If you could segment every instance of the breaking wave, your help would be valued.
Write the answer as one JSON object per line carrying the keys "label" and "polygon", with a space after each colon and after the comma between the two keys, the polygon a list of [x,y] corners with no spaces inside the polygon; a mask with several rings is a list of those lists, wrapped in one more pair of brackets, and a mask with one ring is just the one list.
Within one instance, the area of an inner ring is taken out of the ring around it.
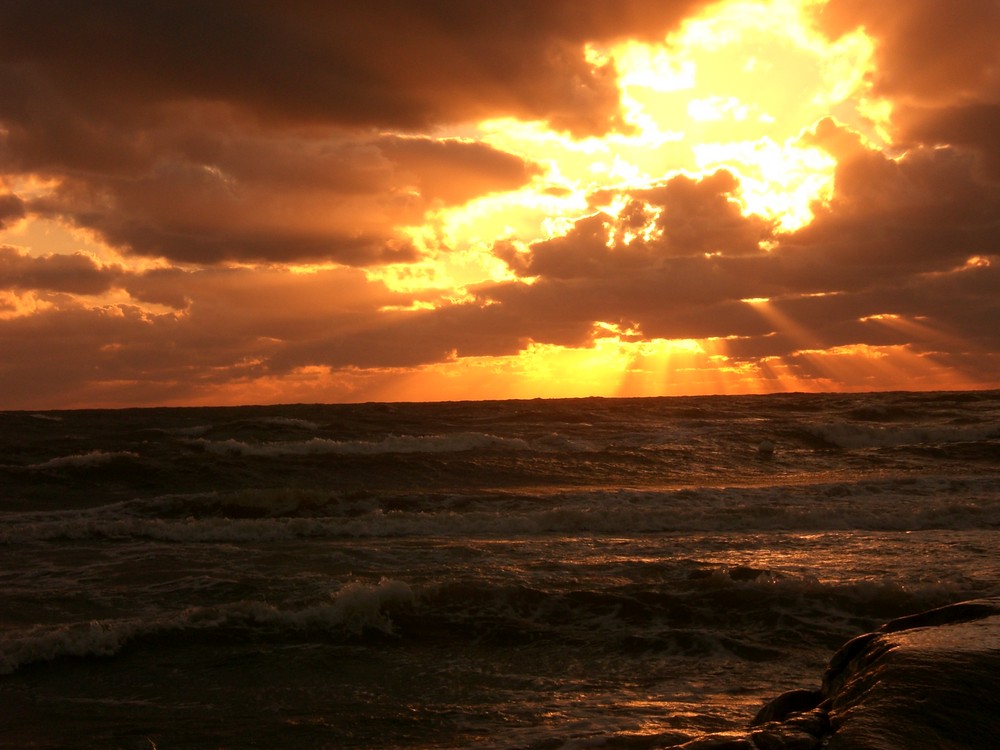
{"label": "breaking wave", "polygon": [[25,630],[7,631],[0,642],[0,674],[9,674],[27,664],[64,657],[111,656],[138,638],[174,633],[231,630],[242,628],[268,628],[296,632],[332,630],[357,636],[371,629],[386,634],[393,634],[392,609],[413,603],[413,593],[408,584],[397,580],[383,579],[376,584],[351,581],[331,596],[331,601],[295,610],[283,610],[262,601],[244,601],[209,607],[197,607],[151,619],[127,618],[76,623],[50,628],[38,626]]}
{"label": "breaking wave", "polygon": [[734,532],[792,530],[840,530],[903,531],[935,529],[1000,529],[1000,501],[990,478],[928,478],[918,481],[876,481],[759,487],[706,488],[671,490],[617,490],[567,491],[542,495],[509,493],[473,495],[447,494],[420,497],[419,503],[405,495],[282,490],[172,496],[118,503],[88,510],[24,514],[0,527],[0,544],[32,540],[145,538],[176,543],[266,541],[301,538],[362,538],[419,536],[531,537],[551,533],[597,533]]}
{"label": "breaking wave", "polygon": [[114,657],[130,644],[223,636],[228,640],[268,638],[277,640],[391,638],[401,642],[450,644],[499,642],[511,644],[549,639],[631,652],[636,650],[694,657],[713,655],[758,661],[782,658],[785,649],[800,647],[803,640],[837,643],[856,628],[859,617],[874,621],[896,613],[946,604],[959,593],[954,585],[932,584],[907,588],[891,581],[832,583],[743,566],[733,567],[691,562],[670,582],[658,588],[632,584],[609,586],[600,590],[544,588],[468,576],[415,589],[403,580],[383,578],[376,583],[352,580],[331,594],[329,600],[298,607],[284,607],[255,599],[170,611],[150,616],[98,620],[7,631],[0,641],[0,674],[10,674],[25,666],[66,657]]}
{"label": "breaking wave", "polygon": [[194,441],[209,452],[224,455],[271,457],[275,456],[336,454],[351,455],[372,455],[398,453],[449,453],[476,450],[493,450],[516,451],[531,450],[532,446],[523,438],[505,438],[490,434],[474,432],[418,436],[389,436],[379,441],[341,441],[316,437],[306,440],[251,443],[233,439],[218,441],[203,440]]}
{"label": "breaking wave", "polygon": [[32,464],[26,467],[30,470],[43,470],[74,468],[86,468],[105,465],[121,459],[129,460],[140,458],[137,453],[130,451],[121,451],[107,452],[99,450],[94,450],[86,453],[69,455],[55,458],[40,463]]}

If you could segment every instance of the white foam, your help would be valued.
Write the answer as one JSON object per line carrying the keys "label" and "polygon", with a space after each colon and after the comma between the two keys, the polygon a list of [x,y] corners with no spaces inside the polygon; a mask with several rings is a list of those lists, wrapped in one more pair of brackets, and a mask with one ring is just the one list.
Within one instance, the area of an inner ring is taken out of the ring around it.
{"label": "white foam", "polygon": [[396,453],[445,453],[484,449],[509,450],[531,450],[529,443],[521,438],[506,438],[484,433],[472,432],[419,436],[389,436],[380,441],[339,441],[321,438],[313,438],[301,441],[280,441],[260,443],[250,443],[233,439],[221,441],[196,440],[207,451],[223,455],[257,456],[310,455],[337,454],[350,455],[372,455]]}
{"label": "white foam", "polygon": [[388,633],[392,633],[392,623],[386,611],[387,607],[414,603],[414,594],[409,585],[401,581],[382,578],[376,586],[357,581],[347,584],[334,595],[334,600],[329,613],[331,622],[344,627],[354,633],[360,633],[366,629],[372,628]]}
{"label": "white foam", "polygon": [[[220,543],[292,540],[298,538],[341,538],[493,536],[513,537],[555,533],[647,533],[685,531],[858,530],[1000,529],[1000,493],[991,477],[927,477],[920,480],[879,480],[756,487],[706,488],[679,490],[582,490],[543,497],[515,495],[468,497],[458,510],[448,497],[423,504],[419,510],[383,510],[372,497],[344,506],[321,502],[315,506],[316,515],[234,518],[220,517],[152,518],[132,515],[131,506],[123,503],[90,510],[38,513],[1,519],[0,543],[19,543],[31,540],[143,538],[176,543]],[[316,495],[299,497],[252,493],[244,499],[229,499],[226,503],[309,512]],[[210,506],[218,497],[205,496]]]}
{"label": "white foam", "polygon": [[319,424],[315,422],[298,418],[284,417],[265,417],[258,420],[259,424],[291,427],[295,427],[310,430],[316,430],[320,428]]}
{"label": "white foam", "polygon": [[70,455],[51,459],[40,463],[29,465],[29,469],[39,470],[90,467],[106,464],[118,459],[134,459],[139,458],[138,454],[130,451],[123,451],[107,452],[99,450],[94,450],[87,453]]}
{"label": "white foam", "polygon": [[23,630],[9,631],[0,638],[0,674],[10,674],[22,665],[67,656],[110,656],[116,654],[129,642],[140,636],[188,630],[205,630],[247,624],[297,630],[320,629],[344,630],[355,634],[374,629],[391,635],[393,627],[389,609],[414,602],[413,590],[405,582],[383,578],[376,584],[355,581],[347,584],[332,595],[332,601],[296,610],[282,610],[263,601],[240,601],[213,607],[195,607],[148,620],[133,618],[76,623],[55,627],[38,626]]}
{"label": "white foam", "polygon": [[142,628],[138,621],[124,620],[112,622],[92,621],[88,623],[75,623],[54,628],[36,627],[23,631],[13,631],[4,634],[0,640],[0,674],[10,674],[23,664],[50,660],[62,656],[109,656],[118,652],[126,642],[135,636]]}

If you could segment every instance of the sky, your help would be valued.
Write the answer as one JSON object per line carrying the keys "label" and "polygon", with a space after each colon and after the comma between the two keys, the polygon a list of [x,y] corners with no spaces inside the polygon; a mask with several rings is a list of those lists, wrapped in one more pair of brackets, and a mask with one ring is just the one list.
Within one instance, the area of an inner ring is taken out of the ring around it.
{"label": "sky", "polygon": [[313,402],[337,402],[1000,388],[1000,1],[872,3],[865,0],[377,0],[337,4],[319,0],[144,0],[5,0],[0,6],[0,409],[22,409]]}

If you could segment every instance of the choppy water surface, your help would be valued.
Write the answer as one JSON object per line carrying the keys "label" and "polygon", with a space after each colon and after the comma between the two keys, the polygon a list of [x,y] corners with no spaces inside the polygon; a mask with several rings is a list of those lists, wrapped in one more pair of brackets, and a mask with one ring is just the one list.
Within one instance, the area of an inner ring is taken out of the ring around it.
{"label": "choppy water surface", "polygon": [[830,653],[845,640],[890,618],[967,598],[1000,595],[1000,392],[579,400],[0,413],[0,744],[25,747],[545,748],[670,746],[705,732],[738,727],[767,699],[789,688],[815,686]]}

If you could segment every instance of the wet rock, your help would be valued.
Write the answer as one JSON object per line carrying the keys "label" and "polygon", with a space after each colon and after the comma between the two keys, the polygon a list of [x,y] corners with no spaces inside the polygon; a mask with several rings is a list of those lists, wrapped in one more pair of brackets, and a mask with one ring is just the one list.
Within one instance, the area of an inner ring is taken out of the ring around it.
{"label": "wet rock", "polygon": [[833,750],[886,750],[890,748],[968,750],[997,748],[1000,735],[1000,695],[993,686],[1000,667],[1000,603],[989,600],[959,604],[891,622],[860,647],[852,646],[853,657],[841,662],[839,672],[829,673],[824,689],[831,729],[827,747]]}
{"label": "wet rock", "polygon": [[821,691],[800,689],[786,692],[771,701],[762,708],[751,722],[751,726],[757,726],[768,722],[783,721],[791,715],[814,709],[818,706],[823,697]]}
{"label": "wet rock", "polygon": [[754,746],[759,750],[815,750],[823,745],[821,738],[799,730],[778,725],[768,726],[752,732],[750,738]]}
{"label": "wet rock", "polygon": [[[849,641],[832,657],[820,690],[793,690],[776,697],[757,713],[746,732],[708,735],[678,746],[679,750],[947,750],[992,750],[1000,746],[1000,692],[994,686],[1000,671],[1000,599],[965,602],[890,621],[874,633],[865,634]],[[762,572],[747,568],[745,575]]]}
{"label": "wet rock", "polygon": [[716,733],[701,737],[678,746],[676,750],[759,750],[744,733]]}
{"label": "wet rock", "polygon": [[893,633],[920,627],[937,626],[949,624],[957,624],[981,619],[1000,614],[1000,604],[990,600],[976,600],[962,602],[891,620],[882,626],[878,631],[884,633]]}
{"label": "wet rock", "polygon": [[784,726],[800,730],[816,737],[822,737],[829,733],[830,727],[828,714],[825,708],[818,707],[813,710],[791,715],[782,721]]}

